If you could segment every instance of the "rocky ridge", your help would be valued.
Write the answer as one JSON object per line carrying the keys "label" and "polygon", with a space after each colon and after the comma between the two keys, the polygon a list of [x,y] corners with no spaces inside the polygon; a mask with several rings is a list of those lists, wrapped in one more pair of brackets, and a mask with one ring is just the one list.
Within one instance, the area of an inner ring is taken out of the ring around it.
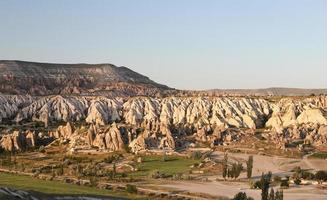
{"label": "rocky ridge", "polygon": [[172,89],[164,85],[159,84],[151,80],[147,77],[133,71],[125,67],[118,67],[114,65],[105,63],[103,64],[63,64],[45,63],[10,60],[0,60],[0,92],[4,94],[19,94],[23,95],[28,94],[35,96],[36,95],[79,94],[117,96],[124,96],[147,95],[153,96]]}
{"label": "rocky ridge", "polygon": [[[245,135],[252,134],[259,128],[270,130],[269,137],[283,148],[292,140],[302,139],[309,143],[316,145],[322,145],[327,143],[327,136],[326,132],[327,126],[326,115],[327,97],[317,97],[300,99],[286,98],[274,103],[261,98],[205,97],[169,97],[165,98],[135,97],[126,99],[118,98],[83,96],[54,96],[38,97],[31,100],[31,97],[2,95],[0,99],[4,104],[0,108],[1,118],[16,123],[24,123],[30,121],[42,121],[46,127],[59,122],[67,122],[65,126],[61,126],[45,134],[34,133],[33,136],[28,132],[4,130],[0,145],[7,150],[21,150],[37,144],[41,141],[51,141],[46,138],[58,139],[63,142],[68,142],[72,151],[81,147],[112,151],[121,150],[129,147],[134,152],[150,149],[163,149],[172,150],[189,147],[199,142],[215,145],[227,145],[232,142],[239,140]],[[73,122],[83,122],[82,126],[75,126]],[[34,142],[30,142],[32,137]]]}

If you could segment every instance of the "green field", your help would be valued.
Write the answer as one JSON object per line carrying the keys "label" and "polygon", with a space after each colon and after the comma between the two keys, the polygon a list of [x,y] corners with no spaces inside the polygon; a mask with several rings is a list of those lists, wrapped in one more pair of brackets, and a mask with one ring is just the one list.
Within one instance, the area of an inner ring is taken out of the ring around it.
{"label": "green field", "polygon": [[326,159],[327,159],[327,152],[317,152],[313,154],[309,157],[311,158]]}
{"label": "green field", "polygon": [[134,197],[129,195],[128,193],[105,190],[85,186],[81,186],[54,181],[49,181],[41,180],[27,176],[17,175],[5,173],[0,173],[0,186],[13,188],[27,191],[38,192],[45,194],[52,195],[71,195],[75,196],[76,195],[91,196],[95,197],[100,196],[109,198],[110,197],[117,197],[129,199],[135,199]]}
{"label": "green field", "polygon": [[188,158],[185,158],[177,156],[166,156],[166,161],[163,161],[163,156],[145,156],[141,158],[144,161],[137,166],[138,170],[137,172],[133,172],[129,175],[134,176],[147,176],[153,172],[153,171],[157,170],[168,175],[171,175],[179,173],[188,173],[191,168],[189,167],[192,165],[201,161],[192,159]]}

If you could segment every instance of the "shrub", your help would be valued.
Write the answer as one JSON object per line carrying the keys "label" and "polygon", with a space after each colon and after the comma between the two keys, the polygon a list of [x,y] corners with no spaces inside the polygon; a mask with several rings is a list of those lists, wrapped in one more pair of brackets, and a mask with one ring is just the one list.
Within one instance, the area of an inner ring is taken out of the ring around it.
{"label": "shrub", "polygon": [[121,173],[121,177],[124,178],[126,178],[128,175],[125,173]]}
{"label": "shrub", "polygon": [[202,157],[202,153],[199,151],[194,151],[191,156],[192,158],[192,159],[196,160],[200,160]]}
{"label": "shrub", "polygon": [[248,198],[245,192],[240,192],[236,194],[232,200],[253,200],[253,198],[249,197]]}
{"label": "shrub", "polygon": [[294,180],[294,182],[296,185],[300,185],[301,184],[301,180],[298,178]]}
{"label": "shrub", "polygon": [[135,185],[127,184],[126,187],[126,191],[129,193],[133,193],[133,194],[137,193],[137,187]]}
{"label": "shrub", "polygon": [[120,160],[118,159],[122,157],[122,155],[118,154],[112,154],[114,155],[109,155],[108,157],[104,159],[104,162],[111,164],[112,163],[115,161]]}
{"label": "shrub", "polygon": [[274,176],[273,179],[273,181],[277,183],[280,182],[281,182],[281,177],[277,176]]}
{"label": "shrub", "polygon": [[90,181],[91,186],[94,187],[98,185],[99,179],[96,177],[90,177],[89,181]]}
{"label": "shrub", "polygon": [[288,188],[289,186],[289,184],[288,179],[282,179],[281,182],[280,187],[284,188]]}
{"label": "shrub", "polygon": [[165,162],[169,160],[166,154],[164,154],[162,158],[162,162]]}
{"label": "shrub", "polygon": [[162,178],[167,178],[171,176],[167,175],[164,173],[157,170],[154,170],[150,175],[151,178],[157,179]]}
{"label": "shrub", "polygon": [[251,188],[256,189],[261,189],[261,181],[259,180],[254,182],[253,181]]}
{"label": "shrub", "polygon": [[45,148],[42,144],[39,148],[39,152],[44,153],[45,153]]}
{"label": "shrub", "polygon": [[302,178],[304,179],[311,180],[315,178],[315,175],[312,173],[305,171],[302,173]]}
{"label": "shrub", "polygon": [[327,181],[327,172],[325,171],[319,170],[321,171],[317,171],[315,175],[315,179],[319,181]]}

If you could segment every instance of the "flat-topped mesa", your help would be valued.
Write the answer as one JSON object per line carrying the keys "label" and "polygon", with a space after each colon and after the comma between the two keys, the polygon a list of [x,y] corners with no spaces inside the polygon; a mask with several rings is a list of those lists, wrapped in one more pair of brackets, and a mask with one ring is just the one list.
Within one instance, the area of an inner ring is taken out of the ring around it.
{"label": "flat-topped mesa", "polygon": [[147,77],[133,71],[125,67],[117,67],[111,64],[66,64],[44,63],[8,60],[0,60],[0,92],[6,94],[24,94],[39,95],[78,94],[118,96],[153,95],[172,89],[164,85],[159,84],[151,80]]}

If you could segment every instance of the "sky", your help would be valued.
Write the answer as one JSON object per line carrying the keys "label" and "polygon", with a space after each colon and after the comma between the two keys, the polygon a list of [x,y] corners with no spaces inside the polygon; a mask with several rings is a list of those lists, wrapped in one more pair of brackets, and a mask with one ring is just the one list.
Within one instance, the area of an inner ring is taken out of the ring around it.
{"label": "sky", "polygon": [[153,80],[180,89],[246,88],[286,87],[309,88],[327,88],[327,0],[187,0],[55,0],[0,0],[0,60],[20,60],[62,63],[111,63],[117,66],[125,66],[149,77]]}

